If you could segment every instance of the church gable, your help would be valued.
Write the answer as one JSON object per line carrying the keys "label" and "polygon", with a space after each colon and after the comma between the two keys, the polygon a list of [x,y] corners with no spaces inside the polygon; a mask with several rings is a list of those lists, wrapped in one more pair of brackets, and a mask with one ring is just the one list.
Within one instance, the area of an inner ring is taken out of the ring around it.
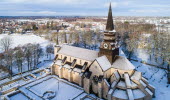
{"label": "church gable", "polygon": [[96,60],[100,66],[103,71],[105,71],[111,68],[111,65],[109,61],[106,56],[103,56],[96,59]]}
{"label": "church gable", "polygon": [[94,75],[98,76],[103,75],[104,72],[103,71],[101,67],[97,61],[95,60],[91,65],[89,69],[90,72],[92,72],[92,76],[91,74],[92,78]]}
{"label": "church gable", "polygon": [[115,60],[112,65],[113,68],[123,70],[134,70],[135,68],[135,66],[125,57],[120,56],[116,56],[115,59]]}

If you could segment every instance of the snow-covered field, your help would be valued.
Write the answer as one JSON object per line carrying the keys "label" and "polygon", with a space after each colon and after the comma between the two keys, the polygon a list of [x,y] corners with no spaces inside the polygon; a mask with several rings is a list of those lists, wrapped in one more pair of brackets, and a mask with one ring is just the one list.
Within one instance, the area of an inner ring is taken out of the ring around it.
{"label": "snow-covered field", "polygon": [[5,77],[9,75],[9,73],[4,72],[1,68],[0,71],[0,80],[1,78],[1,77]]}
{"label": "snow-covered field", "polygon": [[10,100],[18,100],[20,98],[21,99],[22,97],[22,100],[29,100],[24,94],[20,93],[18,93],[18,94],[10,97]]}
{"label": "snow-covered field", "polygon": [[[35,44],[35,43],[39,44],[38,43],[43,47],[47,46],[50,42],[47,40],[46,40],[42,37],[37,36],[33,34],[14,34],[10,35],[4,34],[0,34],[0,39],[2,39],[4,37],[10,37],[12,40],[12,48],[19,46],[19,45],[22,46],[29,43]],[[1,52],[2,52],[1,48],[0,51]]]}
{"label": "snow-covered field", "polygon": [[[46,91],[51,91],[55,92],[56,96],[52,99],[49,100],[73,100],[71,99],[75,98],[84,93],[84,90],[80,87],[71,83],[68,83],[67,81],[59,79],[58,81],[58,77],[54,76],[56,77],[51,76],[47,76],[47,77],[37,80],[26,85],[18,89],[22,92],[20,93],[22,93],[33,99],[38,100],[43,100],[43,96]],[[25,97],[20,96],[20,95],[16,94],[16,97],[14,94],[13,98],[14,100],[18,100],[19,98],[17,97],[22,97],[19,99],[24,100]]]}
{"label": "snow-covered field", "polygon": [[[10,37],[12,41],[12,45],[11,48],[14,48],[18,46],[22,46],[29,43],[36,44],[40,44],[40,45],[45,51],[45,47],[49,44],[51,43],[51,42],[47,40],[42,37],[37,36],[33,34],[14,34],[10,35],[4,34],[0,34],[0,40],[5,37]],[[17,66],[13,66],[12,69],[13,73],[16,74],[18,73],[18,68]],[[2,77],[2,78],[8,75],[9,74],[4,74],[4,72],[2,71],[0,71],[0,77]],[[27,66],[26,65],[28,64],[22,64],[24,65],[23,70],[23,72],[28,70]],[[44,55],[40,60],[47,59]],[[0,53],[3,52],[1,48],[0,49]],[[45,64],[44,62],[43,64]],[[53,55],[52,56],[53,58]]]}
{"label": "snow-covered field", "polygon": [[57,92],[56,93],[56,97],[52,99],[55,100],[66,100],[71,99],[77,96],[81,93],[83,92],[83,90],[77,89],[74,87],[62,82],[57,80],[58,79],[52,78],[47,80],[46,80],[31,87],[29,90],[40,96],[43,96],[43,92],[44,94],[45,92],[50,90],[51,91]]}
{"label": "snow-covered field", "polygon": [[165,72],[166,71],[155,67],[144,64],[139,63],[141,62],[131,61],[136,67],[137,70],[141,72],[142,72],[143,76],[148,79],[149,83],[155,87],[155,98],[152,99],[155,100],[170,100],[170,85],[167,84],[167,77]]}

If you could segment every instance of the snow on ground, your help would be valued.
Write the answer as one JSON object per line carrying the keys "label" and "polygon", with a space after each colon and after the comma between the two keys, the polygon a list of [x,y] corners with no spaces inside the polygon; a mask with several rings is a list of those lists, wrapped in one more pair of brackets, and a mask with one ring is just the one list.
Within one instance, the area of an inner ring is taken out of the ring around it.
{"label": "snow on ground", "polygon": [[170,99],[170,85],[167,84],[167,77],[165,71],[165,70],[154,67],[149,65],[143,64],[139,62],[133,61],[131,61],[136,67],[137,70],[141,72],[142,72],[143,76],[143,77],[147,78],[150,84],[155,87],[155,91],[156,91],[155,96],[156,97],[152,99],[154,100],[170,100],[169,97]]}
{"label": "snow on ground", "polygon": [[145,50],[141,48],[139,49],[137,49],[136,52],[135,51],[131,58],[139,61],[143,61],[149,64],[152,64],[163,68],[167,68],[167,64],[166,61],[163,65],[162,62],[163,64],[163,59],[160,57],[156,58],[154,54],[153,53],[153,52],[150,54]]}
{"label": "snow on ground", "polygon": [[[51,79],[44,81],[43,82],[36,85],[30,88],[30,91],[32,91],[38,95],[43,96],[43,93],[50,90],[51,91],[55,91],[57,95],[56,96],[56,97],[52,99],[54,100],[67,100],[77,96],[78,95],[84,91],[82,90],[76,89],[76,88],[66,84],[66,83],[61,82],[54,78],[51,78]],[[59,85],[59,89],[58,87]]]}
{"label": "snow on ground", "polygon": [[[45,67],[42,67],[38,69],[31,72],[27,72],[21,75],[17,75],[12,78],[12,80],[8,78],[5,79],[0,81],[0,85],[1,85],[0,91],[5,91],[18,86],[22,86],[23,85],[31,82],[46,76],[48,73],[44,72],[45,69],[46,71]],[[1,84],[8,83],[9,83],[10,81],[10,84],[4,85]],[[32,77],[31,75],[35,75],[37,77]],[[24,80],[23,78],[20,77],[24,77],[26,79],[28,80]],[[47,67],[49,67],[48,65]],[[13,81],[14,80],[16,81]]]}
{"label": "snow on ground", "polygon": [[82,94],[83,92],[84,94],[84,90],[79,87],[78,86],[69,84],[65,81],[59,80],[55,77],[51,76],[47,76],[47,77],[37,80],[29,84],[24,86],[19,89],[21,92],[25,94],[31,98],[34,98],[40,100],[42,99],[43,95],[46,91],[52,91],[56,93],[56,96],[52,99],[50,100],[67,100],[71,99],[70,100]]}
{"label": "snow on ground", "polygon": [[[43,61],[36,67],[39,68],[46,68],[52,66],[53,62],[53,61],[44,62],[43,60],[49,59],[45,57],[45,56],[41,58],[40,57],[40,61]],[[18,74],[19,73],[18,68],[17,66],[13,66],[12,68],[13,74]],[[23,72],[28,71],[28,69],[27,64],[23,64],[23,70],[22,68]],[[52,56],[53,56],[53,55],[52,54]]]}
{"label": "snow on ground", "polygon": [[147,61],[149,58],[149,56],[145,50],[141,49],[137,49],[137,51],[135,52],[138,58],[144,61]]}
{"label": "snow on ground", "polygon": [[4,72],[1,68],[0,70],[0,79],[9,75],[9,73]]}
{"label": "snow on ground", "polygon": [[[52,42],[49,41],[44,39],[43,37],[37,36],[33,34],[13,34],[9,35],[5,34],[0,34],[0,40],[4,37],[9,37],[11,38],[13,43],[12,44],[12,48],[14,48],[18,46],[22,46],[29,43],[36,44],[38,44],[39,43],[41,47],[45,50],[45,47]],[[13,74],[17,74],[18,72],[18,68],[17,66],[13,66],[12,68]],[[23,64],[23,72],[24,72],[28,70],[27,64]],[[4,72],[0,71],[0,77],[4,77],[8,75],[4,74]],[[45,57],[47,56],[44,56],[40,58],[40,62],[41,61],[49,59]],[[48,65],[43,62],[43,64],[46,64],[43,66],[47,66]],[[0,52],[3,52],[1,48],[0,47]],[[52,57],[50,58],[53,58],[53,54]],[[42,64],[41,65],[42,67]]]}
{"label": "snow on ground", "polygon": [[25,100],[29,100],[24,94],[20,93],[19,93],[15,95],[10,97],[10,100],[19,100],[17,99]]}
{"label": "snow on ground", "polygon": [[[46,40],[42,37],[37,36],[33,34],[13,34],[9,35],[5,34],[0,34],[0,39],[2,39],[4,37],[10,37],[11,38],[13,43],[12,44],[12,48],[16,47],[20,45],[22,46],[29,43],[36,44],[34,43],[39,43],[42,47],[46,47],[50,42],[51,41]],[[3,51],[1,50],[0,50],[1,53]]]}

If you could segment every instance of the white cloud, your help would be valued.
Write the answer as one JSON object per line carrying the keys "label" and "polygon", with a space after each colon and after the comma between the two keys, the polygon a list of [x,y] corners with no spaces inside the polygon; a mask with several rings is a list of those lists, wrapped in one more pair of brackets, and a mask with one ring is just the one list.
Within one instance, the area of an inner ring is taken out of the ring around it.
{"label": "white cloud", "polygon": [[142,10],[136,9],[132,9],[128,11],[131,11],[129,12],[142,13],[157,13],[159,11],[157,10],[152,10],[146,9],[148,10],[140,9]]}
{"label": "white cloud", "polygon": [[[111,2],[112,8],[113,8],[117,7],[118,3],[116,2]],[[109,7],[110,3],[106,3],[105,2],[104,7]]]}
{"label": "white cloud", "polygon": [[41,15],[46,16],[53,16],[57,15],[57,12],[49,11],[36,11],[38,12],[30,11],[19,11],[15,12],[15,15],[23,15],[28,16],[32,15],[37,16]]}
{"label": "white cloud", "polygon": [[170,7],[169,3],[168,5],[162,4],[153,4],[149,5],[141,5],[144,7],[149,7],[162,8],[170,8]]}
{"label": "white cloud", "polygon": [[[109,0],[0,0],[0,15],[25,15],[50,15],[50,16],[57,15],[103,15],[107,15],[107,13],[109,5]],[[113,15],[130,15],[128,16],[135,15],[161,15],[161,16],[165,15],[169,15],[170,9],[170,4],[168,0],[166,0],[166,3],[162,1],[154,2],[154,0],[149,1],[145,0],[112,0],[112,7],[114,11]]]}
{"label": "white cloud", "polygon": [[9,14],[12,14],[14,16],[22,15],[23,16],[68,16],[66,15],[71,16],[76,16],[74,15],[81,16],[100,16],[104,13],[100,13],[88,12],[60,12],[46,11],[36,11],[38,12],[30,11],[17,11]]}
{"label": "white cloud", "polygon": [[9,3],[29,3],[27,4],[32,3],[34,3],[43,4],[47,3],[50,4],[48,3],[52,4],[56,3],[57,4],[76,4],[81,3],[79,4],[84,3],[89,0],[3,0],[1,1],[0,2]]}

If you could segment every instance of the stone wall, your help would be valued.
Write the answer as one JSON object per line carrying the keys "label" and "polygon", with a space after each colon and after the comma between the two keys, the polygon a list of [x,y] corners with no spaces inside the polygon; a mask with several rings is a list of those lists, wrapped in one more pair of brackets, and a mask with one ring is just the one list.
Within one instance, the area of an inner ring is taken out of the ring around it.
{"label": "stone wall", "polygon": [[109,93],[110,86],[106,79],[104,79],[103,82],[103,98],[106,99],[107,99],[108,91]]}
{"label": "stone wall", "polygon": [[68,73],[69,69],[63,67],[62,70],[63,68],[63,78],[68,79],[66,80],[70,79],[68,77]]}
{"label": "stone wall", "polygon": [[76,72],[72,71],[73,81],[74,83],[79,84],[80,76],[78,72]]}
{"label": "stone wall", "polygon": [[87,78],[84,78],[83,81],[83,85],[84,83],[83,87],[86,93],[87,92],[89,95],[90,93],[91,80]]}

